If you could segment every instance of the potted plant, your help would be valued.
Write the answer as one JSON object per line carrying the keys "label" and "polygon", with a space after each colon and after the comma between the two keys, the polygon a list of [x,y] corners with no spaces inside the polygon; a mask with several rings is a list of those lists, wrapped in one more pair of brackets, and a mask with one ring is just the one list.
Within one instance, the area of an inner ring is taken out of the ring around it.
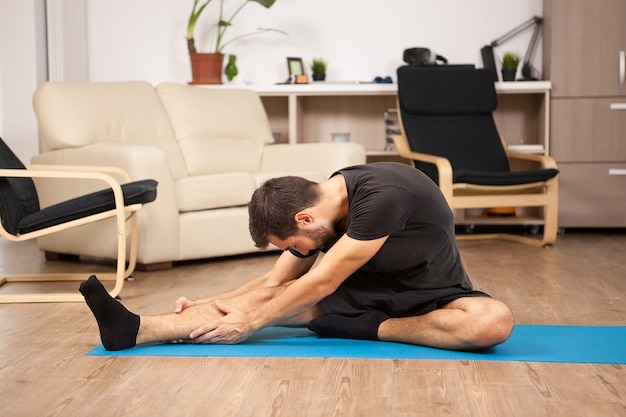
{"label": "potted plant", "polygon": [[501,69],[502,77],[503,81],[514,81],[518,66],[520,61],[520,56],[514,53],[508,52],[503,55]]}
{"label": "potted plant", "polygon": [[[224,17],[224,0],[220,0],[219,13],[217,20],[213,26],[216,28],[215,43],[211,53],[198,53],[195,45],[194,32],[198,19],[211,0],[194,0],[193,7],[188,21],[186,39],[192,67],[192,80],[191,84],[222,84],[222,70],[224,55],[223,50],[228,44],[245,37],[254,35],[269,31],[278,31],[273,29],[263,28],[259,28],[255,31],[226,40],[225,35],[227,29],[233,25],[233,20],[246,5],[253,2],[269,8],[275,3],[275,0],[244,0],[229,17]],[[224,72],[230,82],[237,75],[238,71],[236,64],[236,56],[231,54],[228,59],[228,63],[224,69]]]}
{"label": "potted plant", "polygon": [[321,58],[314,58],[310,66],[312,74],[313,81],[324,81],[326,74],[326,61]]}

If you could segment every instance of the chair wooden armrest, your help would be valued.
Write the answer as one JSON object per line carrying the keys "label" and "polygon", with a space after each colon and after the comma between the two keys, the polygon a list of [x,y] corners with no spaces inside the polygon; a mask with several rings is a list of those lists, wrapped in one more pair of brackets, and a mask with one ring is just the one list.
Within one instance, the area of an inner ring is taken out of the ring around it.
{"label": "chair wooden armrest", "polygon": [[542,169],[547,169],[552,168],[556,169],[557,167],[556,161],[551,157],[542,155],[534,154],[527,154],[521,152],[511,151],[507,149],[506,152],[508,158],[517,160],[528,161],[538,163]]}
{"label": "chair wooden armrest", "polygon": [[505,151],[506,155],[509,160],[517,160],[524,161],[533,162],[539,165],[541,169],[548,169],[552,168],[556,169],[557,165],[554,159],[548,156],[541,155],[537,154],[531,154],[515,151],[509,149],[505,139],[501,134],[500,136],[500,140]]}
{"label": "chair wooden armrest", "polygon": [[452,166],[447,158],[429,154],[414,152],[410,149],[407,138],[403,135],[394,135],[392,138],[400,156],[415,161],[421,161],[433,164],[436,166],[438,172],[439,186],[440,189],[449,204],[451,205],[453,194],[453,183]]}

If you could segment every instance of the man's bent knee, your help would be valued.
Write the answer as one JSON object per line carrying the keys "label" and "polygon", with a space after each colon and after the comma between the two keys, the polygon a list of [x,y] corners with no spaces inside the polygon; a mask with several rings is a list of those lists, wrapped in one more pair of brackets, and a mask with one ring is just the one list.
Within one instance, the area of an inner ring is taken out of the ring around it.
{"label": "man's bent knee", "polygon": [[479,321],[479,323],[476,327],[473,336],[473,343],[477,349],[493,347],[506,341],[512,332],[514,325],[514,317],[508,306],[500,302],[495,302],[490,305],[483,314]]}

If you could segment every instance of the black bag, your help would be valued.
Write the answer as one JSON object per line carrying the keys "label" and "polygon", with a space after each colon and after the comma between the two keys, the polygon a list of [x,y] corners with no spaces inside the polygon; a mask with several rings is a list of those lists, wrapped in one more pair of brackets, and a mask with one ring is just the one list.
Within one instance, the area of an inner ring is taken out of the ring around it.
{"label": "black bag", "polygon": [[438,65],[438,61],[443,64],[447,64],[448,60],[444,57],[435,53],[429,49],[420,47],[405,49],[403,55],[403,60],[410,65]]}

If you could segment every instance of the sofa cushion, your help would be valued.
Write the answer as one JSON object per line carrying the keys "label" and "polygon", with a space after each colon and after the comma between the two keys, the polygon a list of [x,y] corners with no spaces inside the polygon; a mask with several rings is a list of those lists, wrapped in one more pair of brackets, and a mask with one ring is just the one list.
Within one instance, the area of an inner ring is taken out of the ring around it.
{"label": "sofa cushion", "polygon": [[250,198],[256,187],[255,179],[251,174],[245,173],[226,173],[191,177],[181,179],[176,182],[176,194],[178,206],[180,212],[186,212],[245,205],[249,202]]}
{"label": "sofa cushion", "polygon": [[167,116],[158,96],[151,84],[142,81],[130,82],[71,83],[65,82],[50,82],[42,84],[36,91],[33,98],[34,108],[38,119],[42,137],[47,150],[62,149],[70,147],[80,147],[100,142],[112,142],[142,144],[151,144],[156,141],[165,140],[174,140],[174,134]]}
{"label": "sofa cushion", "polygon": [[265,110],[257,93],[248,89],[221,88],[220,86],[205,87],[184,85],[171,83],[162,83],[155,88],[166,110],[187,165],[188,172],[190,176],[227,172],[255,172],[259,170],[263,145],[272,142],[273,138]]}
{"label": "sofa cushion", "polygon": [[315,172],[320,173],[324,176],[323,180],[327,179],[336,171],[347,166],[366,163],[366,155],[362,145],[352,142],[336,143],[332,142],[320,143],[275,144],[264,147],[260,172],[272,174],[278,172],[290,173],[305,172]]}
{"label": "sofa cushion", "polygon": [[321,172],[311,171],[284,171],[282,172],[270,172],[258,173],[254,175],[256,186],[257,187],[261,186],[264,182],[270,179],[285,176],[296,176],[304,178],[314,182],[322,182],[327,179]]}
{"label": "sofa cushion", "polygon": [[192,176],[221,173],[227,173],[246,172],[251,173],[259,170],[262,151],[262,145],[255,141],[245,139],[223,138],[189,138],[178,142],[185,160],[188,173]]}

